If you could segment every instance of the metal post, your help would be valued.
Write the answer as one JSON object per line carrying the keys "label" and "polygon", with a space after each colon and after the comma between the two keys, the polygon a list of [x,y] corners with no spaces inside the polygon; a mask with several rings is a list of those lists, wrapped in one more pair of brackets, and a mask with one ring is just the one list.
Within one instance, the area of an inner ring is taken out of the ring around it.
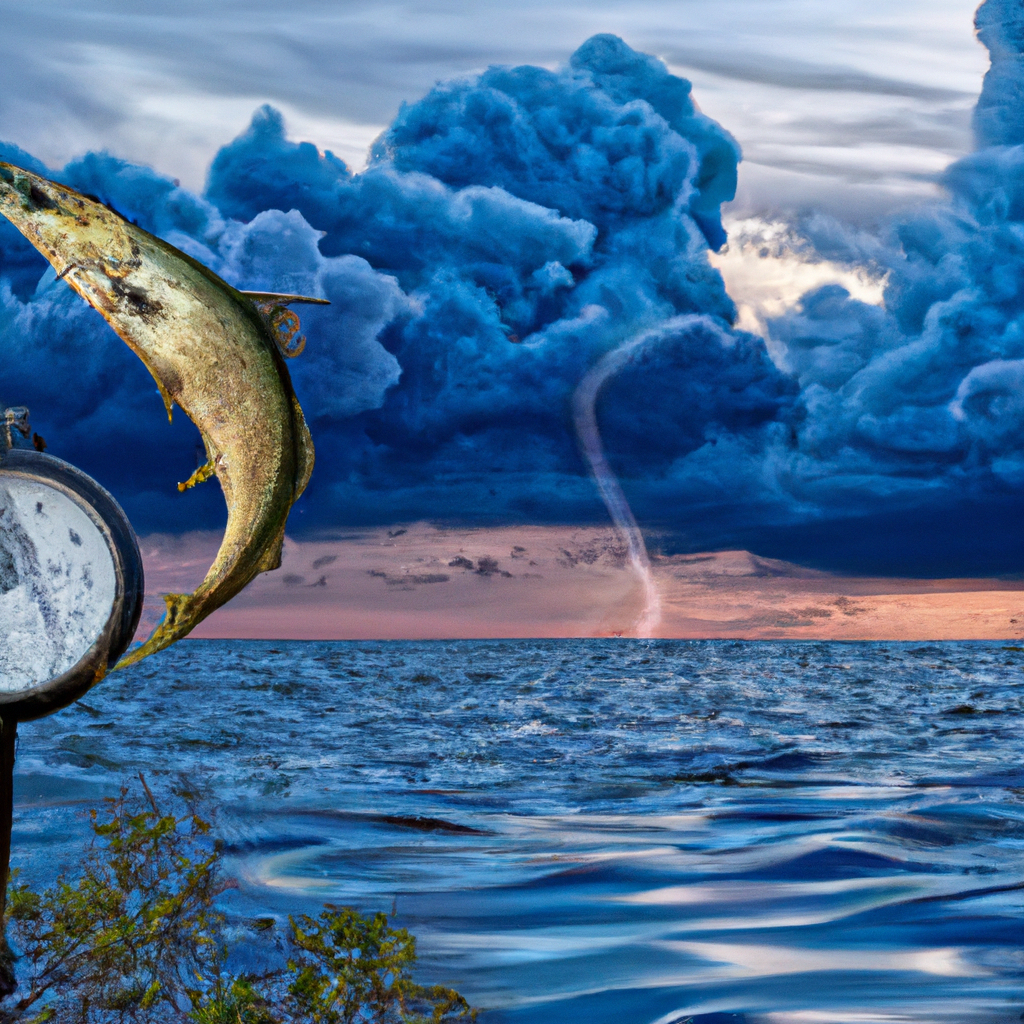
{"label": "metal post", "polygon": [[13,810],[13,776],[17,728],[17,722],[14,718],[0,719],[0,998],[12,994],[17,986],[13,965],[14,958],[6,940],[6,908],[9,877]]}

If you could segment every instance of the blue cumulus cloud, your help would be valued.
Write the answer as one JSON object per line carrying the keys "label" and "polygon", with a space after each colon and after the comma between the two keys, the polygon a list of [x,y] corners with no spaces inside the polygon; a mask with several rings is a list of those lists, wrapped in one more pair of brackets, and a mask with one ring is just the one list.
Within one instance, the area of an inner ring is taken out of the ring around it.
{"label": "blue cumulus cloud", "polygon": [[[1024,560],[1018,525],[1024,505],[1024,120],[1020,99],[1024,83],[1024,12],[1018,0],[986,0],[977,13],[977,28],[993,59],[974,116],[977,151],[951,165],[941,178],[950,199],[893,220],[870,253],[875,269],[888,275],[883,308],[863,305],[837,286],[826,286],[804,297],[800,308],[772,325],[772,334],[785,353],[780,363],[799,381],[801,413],[793,445],[760,453],[756,457],[785,467],[788,493],[815,512],[815,531],[822,533],[822,520],[833,520],[832,542],[851,564],[866,564],[871,539],[877,548],[873,566],[895,563],[927,571],[930,562],[954,571],[1019,571]],[[808,233],[824,252],[857,261],[864,257],[863,241],[841,231],[821,222]],[[809,542],[799,516],[781,545],[795,551]]]}
{"label": "blue cumulus cloud", "polygon": [[[718,207],[734,193],[739,149],[729,134],[695,108],[688,83],[612,36],[598,36],[583,45],[565,69],[494,68],[475,79],[442,86],[405,109],[376,145],[368,170],[356,176],[334,155],[287,139],[280,114],[264,106],[241,136],[216,155],[204,196],[193,195],[162,175],[103,154],[89,154],[54,175],[101,200],[200,259],[238,287],[298,291],[330,298],[331,308],[303,311],[308,350],[290,366],[319,450],[316,477],[298,513],[311,528],[406,518],[592,520],[603,514],[570,430],[568,400],[578,380],[600,355],[641,329],[677,313],[703,312],[728,325],[735,310],[706,254],[724,241]],[[17,236],[4,237],[3,256],[4,392],[29,405],[53,447],[95,473],[121,496],[140,530],[210,524],[217,513],[217,495],[176,497],[166,470],[188,475],[196,454],[188,424],[167,428],[143,372],[51,273],[39,276],[39,260]],[[609,394],[614,448],[646,473],[703,444],[707,430],[743,429],[775,419],[792,403],[795,390],[754,338],[738,335],[730,346],[700,334],[668,340],[646,369],[665,419],[652,444],[643,439],[660,415],[652,409],[638,422]],[[635,375],[631,370],[614,391],[628,393]],[[62,398],[68,381],[75,382],[76,402]]]}

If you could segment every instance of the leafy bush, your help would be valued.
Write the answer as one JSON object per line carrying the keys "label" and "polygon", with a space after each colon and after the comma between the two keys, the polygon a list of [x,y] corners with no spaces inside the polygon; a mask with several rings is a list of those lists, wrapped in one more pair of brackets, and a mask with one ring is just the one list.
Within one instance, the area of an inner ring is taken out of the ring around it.
{"label": "leafy bush", "polygon": [[327,905],[319,917],[291,916],[284,940],[285,963],[256,975],[235,974],[230,968],[224,916],[216,899],[229,885],[220,874],[221,845],[210,838],[210,826],[193,809],[179,815],[162,813],[142,776],[143,796],[123,787],[118,797],[105,801],[104,813],[91,811],[94,837],[76,876],[60,876],[53,885],[38,893],[13,878],[8,897],[9,936],[17,953],[18,990],[0,1008],[0,1020],[19,1024],[189,1021],[199,1024],[435,1024],[475,1019],[476,1013],[453,989],[418,985],[409,974],[416,960],[415,939],[404,929],[392,929],[383,913],[365,917],[351,908]]}

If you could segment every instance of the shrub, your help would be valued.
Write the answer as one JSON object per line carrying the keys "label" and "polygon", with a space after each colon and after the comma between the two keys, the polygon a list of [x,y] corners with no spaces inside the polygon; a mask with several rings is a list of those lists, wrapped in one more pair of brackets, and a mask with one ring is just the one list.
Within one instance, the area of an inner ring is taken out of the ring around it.
{"label": "shrub", "polygon": [[284,963],[258,975],[235,974],[230,968],[224,916],[216,901],[228,886],[220,871],[221,847],[210,835],[210,826],[191,808],[180,814],[163,813],[141,775],[142,794],[125,787],[99,811],[91,811],[93,838],[75,878],[63,875],[40,893],[13,878],[8,897],[9,936],[17,953],[18,990],[0,1008],[1,1020],[18,1024],[188,1021],[201,1024],[436,1024],[475,1019],[477,1013],[452,989],[415,983],[410,973],[416,961],[415,940],[405,929],[392,929],[384,913],[364,917],[352,908],[327,905],[318,917],[290,916],[284,944]]}

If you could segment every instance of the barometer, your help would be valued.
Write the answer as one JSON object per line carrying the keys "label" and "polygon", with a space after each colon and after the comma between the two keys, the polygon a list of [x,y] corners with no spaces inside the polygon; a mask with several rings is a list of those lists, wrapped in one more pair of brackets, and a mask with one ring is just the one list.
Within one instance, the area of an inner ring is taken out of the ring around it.
{"label": "barometer", "polygon": [[123,511],[109,493],[84,473],[65,462],[39,452],[14,448],[0,456],[0,717],[5,721],[25,721],[56,711],[77,699],[106,674],[130,643],[141,613],[144,588],[142,564],[135,535]]}
{"label": "barometer", "polygon": [[[9,865],[13,795],[12,789],[17,723],[50,714],[78,699],[112,667],[131,642],[141,614],[144,591],[143,569],[137,541],[128,519],[111,495],[87,475],[65,462],[38,451],[4,446],[0,441],[0,806],[0,923],[5,910]],[[9,952],[0,931],[0,994],[10,994],[15,984]],[[9,425],[4,440],[11,445]]]}

